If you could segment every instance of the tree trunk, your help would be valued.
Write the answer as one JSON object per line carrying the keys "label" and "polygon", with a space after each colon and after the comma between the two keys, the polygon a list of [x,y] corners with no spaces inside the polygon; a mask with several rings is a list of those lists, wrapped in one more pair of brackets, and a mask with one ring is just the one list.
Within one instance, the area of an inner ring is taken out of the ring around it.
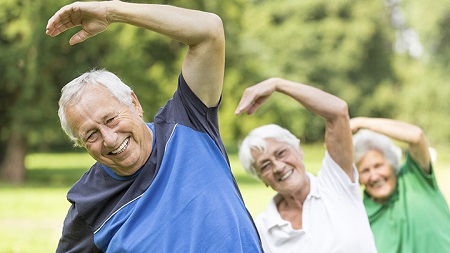
{"label": "tree trunk", "polygon": [[2,181],[13,183],[19,183],[24,182],[25,178],[26,171],[25,167],[26,145],[26,138],[19,133],[12,133],[7,141],[6,151],[1,162],[0,171],[0,177]]}

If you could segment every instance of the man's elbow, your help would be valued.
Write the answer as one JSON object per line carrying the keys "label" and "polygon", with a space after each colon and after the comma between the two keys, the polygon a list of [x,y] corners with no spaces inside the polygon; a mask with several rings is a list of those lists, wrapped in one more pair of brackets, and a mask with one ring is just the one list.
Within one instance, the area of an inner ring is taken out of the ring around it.
{"label": "man's elbow", "polygon": [[211,13],[208,16],[208,23],[210,27],[208,36],[214,43],[221,46],[222,47],[225,43],[225,39],[224,28],[222,20],[217,14]]}

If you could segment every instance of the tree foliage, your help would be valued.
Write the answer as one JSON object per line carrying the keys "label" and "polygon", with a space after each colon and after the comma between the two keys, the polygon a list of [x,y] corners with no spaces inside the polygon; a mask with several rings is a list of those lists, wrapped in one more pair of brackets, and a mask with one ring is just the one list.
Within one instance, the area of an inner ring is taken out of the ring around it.
{"label": "tree foliage", "polygon": [[[236,150],[238,143],[249,130],[262,124],[277,123],[291,130],[305,142],[323,141],[324,121],[301,107],[293,100],[277,94],[259,109],[254,116],[235,116],[234,111],[245,88],[268,77],[277,76],[313,85],[340,97],[348,102],[351,116],[392,117],[419,124],[425,129],[433,142],[450,140],[450,124],[446,119],[450,106],[446,101],[450,94],[450,88],[445,84],[449,77],[448,66],[450,59],[450,2],[445,0],[420,1],[416,0],[390,1],[368,0],[355,1],[295,0],[271,1],[267,0],[191,1],[174,0],[157,2],[217,13],[223,19],[226,35],[226,69],[220,120],[222,136],[230,152]],[[77,28],[68,31],[54,38],[45,35],[45,27],[49,17],[70,0],[2,0],[0,4],[0,135],[0,169],[3,180],[22,181],[25,175],[24,157],[28,151],[48,150],[55,151],[71,149],[71,145],[60,129],[56,111],[61,87],[80,74],[94,68],[105,68],[116,73],[136,91],[144,108],[146,120],[151,121],[153,116],[174,91],[186,47],[180,43],[143,29],[121,24],[114,24],[104,33],[73,46],[67,43]],[[392,3],[401,10],[405,18],[404,26],[417,32],[424,51],[419,58],[395,50],[399,27],[393,23]]]}
{"label": "tree foliage", "polygon": [[[388,18],[381,1],[351,1],[347,0],[331,1],[320,0],[314,1],[303,1],[287,0],[282,3],[275,1],[259,1],[248,5],[244,17],[245,26],[242,32],[241,48],[243,57],[251,71],[258,74],[246,81],[250,84],[263,78],[273,76],[281,76],[296,81],[313,85],[348,100],[352,114],[385,113],[390,107],[390,99],[380,108],[374,107],[363,96],[367,94],[375,95],[380,92],[379,86],[386,83],[390,84],[396,80],[391,61],[394,53],[391,46],[393,38],[391,30],[388,26]],[[290,129],[296,134],[308,141],[317,141],[323,137],[324,121],[306,112],[292,101],[282,97],[272,101],[258,113],[265,115],[256,120],[261,124],[269,122],[276,122]],[[253,127],[254,119],[247,118],[243,125]]]}

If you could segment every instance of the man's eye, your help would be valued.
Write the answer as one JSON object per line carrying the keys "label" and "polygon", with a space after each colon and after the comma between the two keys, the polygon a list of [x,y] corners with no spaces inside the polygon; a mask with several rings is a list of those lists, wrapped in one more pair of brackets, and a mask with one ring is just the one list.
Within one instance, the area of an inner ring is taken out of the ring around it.
{"label": "man's eye", "polygon": [[97,135],[97,131],[94,131],[90,133],[86,139],[87,143],[88,142],[94,141]]}

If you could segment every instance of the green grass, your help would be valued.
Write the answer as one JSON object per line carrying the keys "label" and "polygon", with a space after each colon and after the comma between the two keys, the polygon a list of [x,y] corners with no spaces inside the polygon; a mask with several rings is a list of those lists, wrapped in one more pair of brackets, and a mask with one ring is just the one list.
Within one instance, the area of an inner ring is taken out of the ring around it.
{"label": "green grass", "polygon": [[[0,184],[0,253],[27,253],[54,252],[61,233],[62,222],[70,205],[66,199],[66,194],[69,189],[92,164],[93,160],[87,153],[46,154],[31,154],[27,156],[26,163],[28,168],[26,182],[21,185]],[[273,190],[264,186],[264,184],[248,176],[243,170],[236,156],[232,154],[230,158],[233,173],[238,183],[245,202],[251,214],[255,215],[264,210],[271,197],[275,194]],[[450,155],[447,149],[438,149],[438,161],[436,165],[437,178],[445,195],[450,202],[450,189],[447,185],[450,179]],[[320,167],[324,152],[323,145],[304,146],[305,158],[305,164],[308,171],[315,174]]]}
{"label": "green grass", "polygon": [[1,240],[0,247],[0,252],[8,253],[31,252],[38,253],[43,252],[54,252],[59,238],[61,234],[62,223],[70,205],[66,198],[66,194],[72,184],[76,182],[80,177],[93,163],[93,159],[88,154],[72,153],[68,154],[31,154],[26,157],[27,175],[26,182],[21,185],[0,184],[0,236]]}
{"label": "green grass", "polygon": [[68,188],[60,188],[56,189],[52,188],[0,188],[0,202],[2,206],[0,210],[0,236],[2,242],[0,245],[0,252],[55,252],[56,244],[61,234],[61,225],[70,203],[65,200],[65,195]]}

